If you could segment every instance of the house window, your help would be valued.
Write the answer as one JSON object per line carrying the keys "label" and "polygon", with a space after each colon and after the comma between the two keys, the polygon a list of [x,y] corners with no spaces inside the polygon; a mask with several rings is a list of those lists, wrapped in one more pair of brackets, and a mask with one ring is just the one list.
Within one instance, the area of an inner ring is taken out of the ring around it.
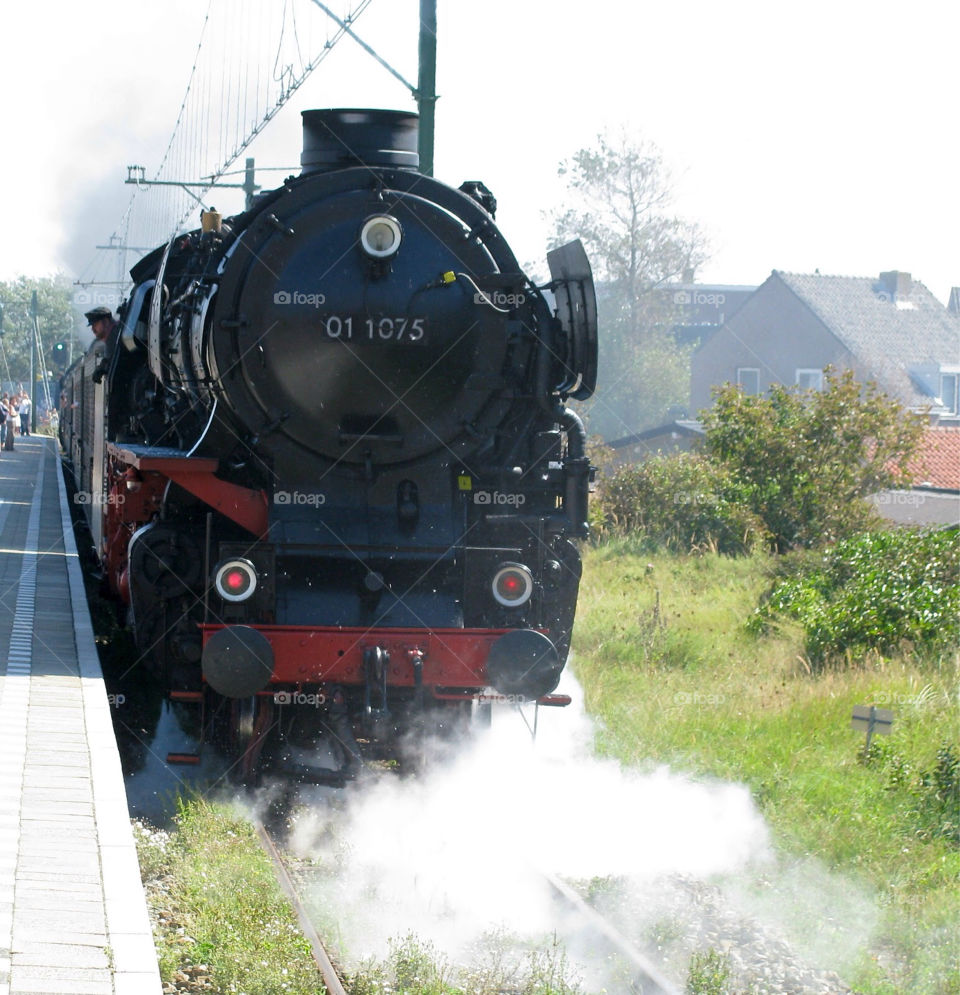
{"label": "house window", "polygon": [[802,390],[814,390],[818,391],[822,390],[823,382],[823,374],[822,369],[815,369],[811,368],[807,369],[797,368],[795,382]]}
{"label": "house window", "polygon": [[941,374],[940,379],[940,397],[943,404],[951,415],[960,413],[960,374],[954,373],[949,374]]}
{"label": "house window", "polygon": [[759,369],[755,368],[737,368],[737,383],[741,388],[744,394],[751,395],[759,395],[760,391],[759,386]]}

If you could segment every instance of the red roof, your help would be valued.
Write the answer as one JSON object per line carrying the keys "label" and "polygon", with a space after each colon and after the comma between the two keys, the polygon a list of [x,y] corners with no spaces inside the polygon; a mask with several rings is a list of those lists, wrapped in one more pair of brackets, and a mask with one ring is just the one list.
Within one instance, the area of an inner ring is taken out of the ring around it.
{"label": "red roof", "polygon": [[912,475],[914,487],[930,487],[956,491],[960,490],[960,428],[956,427],[929,426],[925,430],[919,444],[915,455],[908,465],[909,470]]}

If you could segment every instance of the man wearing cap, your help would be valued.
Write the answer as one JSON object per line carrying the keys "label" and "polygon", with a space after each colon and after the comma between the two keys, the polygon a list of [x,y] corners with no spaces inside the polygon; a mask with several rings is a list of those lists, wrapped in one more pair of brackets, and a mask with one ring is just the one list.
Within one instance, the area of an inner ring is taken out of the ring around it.
{"label": "man wearing cap", "polygon": [[[117,324],[110,309],[103,306],[99,306],[85,313],[89,326],[93,332],[96,342],[102,342],[106,344],[109,340]],[[92,376],[94,383],[100,383],[108,369],[108,358],[105,354],[98,364]]]}
{"label": "man wearing cap", "polygon": [[110,309],[104,306],[100,306],[85,313],[89,325],[95,336],[98,341],[106,341],[110,335],[117,323],[114,319]]}

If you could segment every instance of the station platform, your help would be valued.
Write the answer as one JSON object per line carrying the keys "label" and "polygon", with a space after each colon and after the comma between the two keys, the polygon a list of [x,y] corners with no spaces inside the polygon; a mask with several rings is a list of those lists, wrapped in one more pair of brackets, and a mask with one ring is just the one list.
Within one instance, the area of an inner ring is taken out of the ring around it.
{"label": "station platform", "polygon": [[161,995],[161,984],[131,828],[121,766],[87,606],[56,441],[44,436],[17,437],[14,451],[0,451],[0,995]]}

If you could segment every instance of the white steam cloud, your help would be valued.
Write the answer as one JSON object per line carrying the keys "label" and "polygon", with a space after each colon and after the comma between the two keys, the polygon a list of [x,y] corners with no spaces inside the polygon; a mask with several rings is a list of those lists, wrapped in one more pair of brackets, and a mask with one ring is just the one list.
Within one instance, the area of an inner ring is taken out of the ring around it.
{"label": "white steam cloud", "polygon": [[640,886],[680,875],[702,880],[737,874],[770,860],[769,833],[744,786],[693,780],[664,768],[641,774],[592,756],[592,727],[581,709],[579,689],[569,677],[565,690],[575,698],[567,709],[541,709],[536,743],[520,717],[510,710],[497,713],[491,731],[476,743],[417,779],[384,779],[346,794],[340,807],[313,807],[296,820],[288,846],[298,855],[311,858],[325,870],[323,893],[313,896],[319,910],[332,909],[344,947],[351,959],[385,956],[389,940],[415,933],[455,960],[492,931],[503,930],[537,939],[558,930],[558,913],[540,869],[570,880],[617,876]]}

